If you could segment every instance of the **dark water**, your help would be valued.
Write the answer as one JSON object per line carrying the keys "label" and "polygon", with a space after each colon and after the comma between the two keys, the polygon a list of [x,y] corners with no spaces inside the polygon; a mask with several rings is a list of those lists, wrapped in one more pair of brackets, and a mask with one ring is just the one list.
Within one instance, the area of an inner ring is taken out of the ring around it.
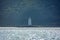
{"label": "dark water", "polygon": [[58,0],[0,0],[0,26],[17,26],[24,25],[28,25],[28,18],[31,17],[32,21],[32,25],[36,25],[47,26],[60,26],[60,1]]}

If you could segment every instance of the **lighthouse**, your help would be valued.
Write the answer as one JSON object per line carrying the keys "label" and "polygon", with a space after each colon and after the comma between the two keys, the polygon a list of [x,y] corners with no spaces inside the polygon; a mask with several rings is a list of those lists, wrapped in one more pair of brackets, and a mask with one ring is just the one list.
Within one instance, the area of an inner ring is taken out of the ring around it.
{"label": "lighthouse", "polygon": [[28,20],[28,24],[29,26],[32,25],[31,17],[29,17]]}

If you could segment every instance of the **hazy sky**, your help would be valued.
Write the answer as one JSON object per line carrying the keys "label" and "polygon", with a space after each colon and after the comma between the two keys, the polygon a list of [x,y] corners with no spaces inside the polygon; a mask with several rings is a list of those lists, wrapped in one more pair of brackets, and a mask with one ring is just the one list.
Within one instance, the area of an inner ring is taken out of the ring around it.
{"label": "hazy sky", "polygon": [[28,18],[31,17],[32,21],[32,25],[36,25],[49,26],[60,26],[60,1],[58,0],[0,0],[0,26],[17,26],[24,25],[28,25]]}

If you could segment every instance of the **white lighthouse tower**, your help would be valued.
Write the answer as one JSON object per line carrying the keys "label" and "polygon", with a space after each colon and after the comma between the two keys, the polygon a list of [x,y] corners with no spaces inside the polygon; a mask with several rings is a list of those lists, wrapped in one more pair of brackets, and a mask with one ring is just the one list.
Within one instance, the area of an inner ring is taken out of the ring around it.
{"label": "white lighthouse tower", "polygon": [[28,25],[32,25],[31,17],[29,17],[28,20]]}

